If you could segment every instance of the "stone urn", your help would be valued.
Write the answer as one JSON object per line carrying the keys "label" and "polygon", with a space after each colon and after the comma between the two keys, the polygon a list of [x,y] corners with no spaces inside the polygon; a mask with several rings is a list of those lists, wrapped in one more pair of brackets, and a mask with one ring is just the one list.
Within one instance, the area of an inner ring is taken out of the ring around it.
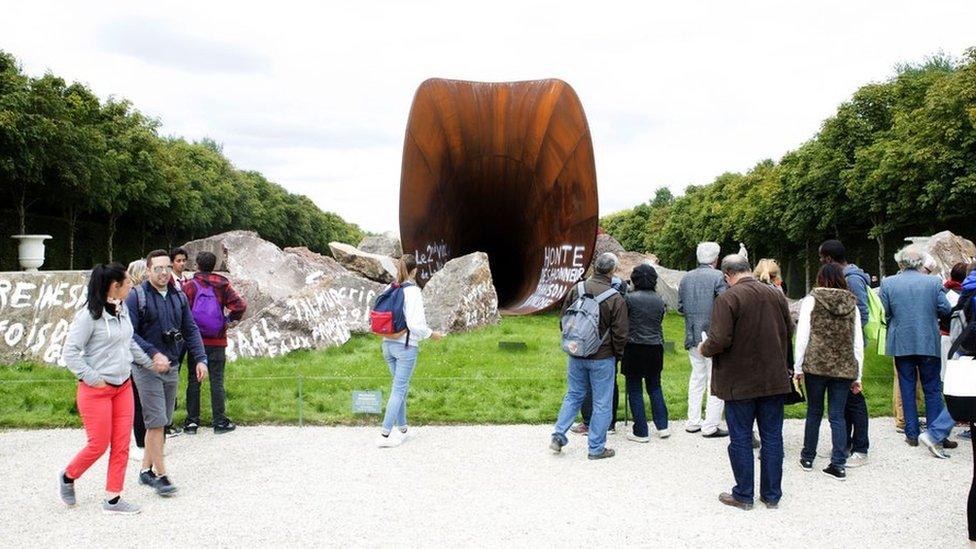
{"label": "stone urn", "polygon": [[21,267],[28,272],[36,272],[43,265],[44,261],[45,248],[44,241],[53,237],[49,235],[13,235],[11,238],[19,240],[18,253],[18,257]]}

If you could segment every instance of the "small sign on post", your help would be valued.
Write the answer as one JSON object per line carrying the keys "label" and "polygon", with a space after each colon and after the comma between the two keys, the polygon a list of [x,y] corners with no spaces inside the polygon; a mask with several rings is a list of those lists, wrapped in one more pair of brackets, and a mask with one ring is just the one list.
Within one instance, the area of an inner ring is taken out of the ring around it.
{"label": "small sign on post", "polygon": [[380,414],[382,411],[382,391],[377,390],[371,391],[352,391],[352,412],[355,414]]}

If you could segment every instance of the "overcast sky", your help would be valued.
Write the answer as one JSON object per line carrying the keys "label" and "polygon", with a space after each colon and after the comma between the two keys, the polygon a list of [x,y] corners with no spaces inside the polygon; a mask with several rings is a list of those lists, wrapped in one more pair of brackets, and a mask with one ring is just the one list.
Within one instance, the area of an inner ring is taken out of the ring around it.
{"label": "overcast sky", "polygon": [[559,77],[573,86],[582,100],[593,135],[602,215],[646,201],[660,185],[679,193],[689,184],[705,184],[724,171],[745,171],[764,158],[776,158],[813,136],[824,119],[861,84],[888,78],[897,63],[920,60],[939,51],[957,56],[976,43],[976,1],[835,1],[527,2],[308,2],[56,2],[7,2],[0,16],[0,48],[17,56],[30,75],[47,71],[87,83],[99,96],[120,95],[162,122],[162,134],[215,139],[238,168],[262,171],[268,178],[371,231],[396,230],[402,140],[411,100],[418,85],[428,77],[502,81]]}

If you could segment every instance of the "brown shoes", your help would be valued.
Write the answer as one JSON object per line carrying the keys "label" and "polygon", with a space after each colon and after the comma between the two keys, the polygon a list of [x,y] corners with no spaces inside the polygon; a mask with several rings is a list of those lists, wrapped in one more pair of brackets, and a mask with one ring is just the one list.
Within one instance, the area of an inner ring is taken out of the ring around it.
{"label": "brown shoes", "polygon": [[732,494],[723,492],[719,496],[718,498],[720,502],[726,505],[744,510],[751,510],[754,504],[741,502],[735,499]]}

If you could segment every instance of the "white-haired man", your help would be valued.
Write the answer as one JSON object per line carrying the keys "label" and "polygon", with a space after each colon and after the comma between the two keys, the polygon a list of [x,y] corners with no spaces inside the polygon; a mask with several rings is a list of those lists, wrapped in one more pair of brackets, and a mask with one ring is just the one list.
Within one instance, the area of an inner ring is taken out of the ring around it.
{"label": "white-haired man", "polygon": [[[943,409],[940,357],[941,351],[939,325],[939,318],[950,315],[951,307],[943,292],[941,280],[924,272],[927,254],[917,245],[910,245],[897,253],[895,259],[902,270],[899,274],[885,278],[882,282],[879,296],[884,307],[887,327],[886,351],[894,357],[900,392],[904,409],[906,442],[913,447],[919,444],[920,430],[916,400],[916,381],[920,379],[925,399],[928,424],[931,428]],[[939,440],[922,439],[934,454],[940,457],[941,451],[932,447],[943,442],[941,436]]]}
{"label": "white-haired man", "polygon": [[[702,356],[698,349],[703,333],[708,331],[714,302],[717,296],[724,292],[727,287],[723,274],[716,268],[720,251],[719,245],[714,242],[700,242],[696,252],[699,266],[684,276],[679,285],[679,312],[684,315],[685,325],[685,341],[684,345],[688,352],[691,364],[691,371],[688,394],[688,418],[685,429],[689,433],[701,432],[705,438],[718,438],[728,436],[728,431],[721,428],[720,424],[724,408],[724,402],[710,392],[712,363],[711,359]],[[704,422],[702,418],[702,401],[705,394],[707,394]]]}

